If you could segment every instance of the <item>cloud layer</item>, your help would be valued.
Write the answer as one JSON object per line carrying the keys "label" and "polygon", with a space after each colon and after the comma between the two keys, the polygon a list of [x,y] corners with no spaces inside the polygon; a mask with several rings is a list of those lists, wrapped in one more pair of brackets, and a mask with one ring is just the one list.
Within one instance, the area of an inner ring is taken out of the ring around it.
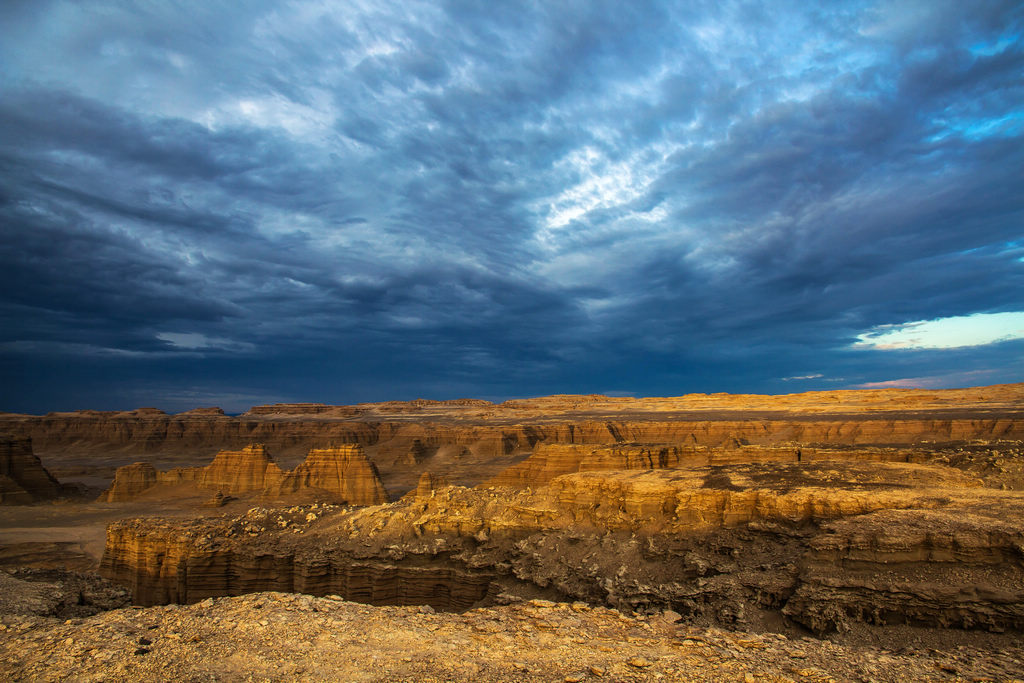
{"label": "cloud layer", "polygon": [[907,376],[935,386],[1024,380],[1024,341],[1012,340],[959,349],[886,349],[855,342],[880,327],[975,314],[1024,312],[1024,12],[1016,2],[768,3],[321,3],[148,3],[139,7],[101,1],[6,3],[0,10],[0,348],[0,409],[28,411],[149,404],[176,410],[216,402],[233,411],[270,399],[348,402],[394,398],[476,396],[496,398],[559,392],[678,394],[694,391],[786,391],[890,382]]}

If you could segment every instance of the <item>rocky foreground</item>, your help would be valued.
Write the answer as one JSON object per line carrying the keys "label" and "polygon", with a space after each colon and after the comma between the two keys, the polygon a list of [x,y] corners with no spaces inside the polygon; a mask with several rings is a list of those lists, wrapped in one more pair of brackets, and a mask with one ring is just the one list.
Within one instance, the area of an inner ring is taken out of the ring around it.
{"label": "rocky foreground", "polygon": [[897,652],[873,647],[844,646],[820,640],[692,627],[678,623],[679,615],[672,612],[643,617],[628,616],[610,608],[537,600],[461,613],[435,613],[428,607],[374,607],[326,597],[261,592],[241,597],[210,599],[194,605],[115,610],[85,619],[59,620],[28,616],[6,616],[0,619],[0,672],[9,681],[304,681],[631,681],[1024,681],[1024,649],[1019,640],[1005,637],[982,648],[954,643],[941,649],[909,646]]}

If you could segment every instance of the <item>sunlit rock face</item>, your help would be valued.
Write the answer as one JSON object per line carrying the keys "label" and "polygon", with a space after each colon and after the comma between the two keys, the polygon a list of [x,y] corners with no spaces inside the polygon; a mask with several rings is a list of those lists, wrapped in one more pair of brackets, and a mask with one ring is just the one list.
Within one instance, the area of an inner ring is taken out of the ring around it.
{"label": "sunlit rock face", "polygon": [[310,449],[350,443],[361,443],[372,458],[389,467],[395,459],[424,461],[444,446],[463,446],[476,457],[492,457],[513,451],[530,452],[538,444],[611,444],[632,442],[719,447],[735,440],[743,444],[764,445],[788,442],[807,444],[888,445],[980,439],[1024,439],[1024,384],[949,390],[892,390],[813,392],[780,396],[697,394],[665,398],[616,398],[601,396],[554,396],[492,404],[482,401],[420,401],[331,406],[316,404],[286,404],[259,406],[240,416],[229,416],[210,408],[169,415],[152,408],[121,412],[82,411],[33,416],[0,413],[0,429],[17,437],[31,437],[37,454],[89,454],[113,452],[150,459],[157,454],[191,452],[208,457],[219,450],[239,450],[252,443],[263,444],[276,455],[305,455]]}
{"label": "sunlit rock face", "polygon": [[[949,392],[836,392],[777,397],[695,396],[661,399],[614,399],[596,396],[562,396],[503,403],[418,401],[341,407],[301,404],[264,407],[240,418],[209,411],[169,417],[157,411],[19,419],[23,429],[50,429],[50,444],[119,442],[122,454],[140,447],[155,459],[120,467],[103,499],[111,503],[151,501],[177,517],[117,521],[108,527],[101,569],[107,578],[131,589],[137,604],[152,605],[269,590],[340,596],[379,605],[424,605],[456,611],[528,600],[581,601],[645,615],[670,610],[687,622],[747,630],[826,635],[897,627],[1024,633],[1024,387],[1015,385]],[[199,467],[166,466],[165,453],[205,438],[233,443],[201,458]],[[233,444],[243,434],[269,434],[271,443]],[[102,423],[121,436],[81,437]]]}
{"label": "sunlit rock face", "polygon": [[273,461],[264,445],[254,444],[237,451],[225,450],[218,453],[211,464],[203,468],[196,480],[201,487],[222,491],[227,494],[235,494],[261,490],[281,484],[284,474],[280,467]]}
{"label": "sunlit rock face", "polygon": [[[261,443],[282,471],[300,464],[311,450],[358,444],[378,475],[389,498],[399,497],[416,487],[423,472],[445,477],[455,485],[474,486],[486,482],[504,485],[537,486],[559,474],[597,469],[736,463],[805,461],[832,457],[831,450],[858,450],[856,458],[918,462],[935,455],[928,450],[1024,439],[1024,384],[953,390],[885,390],[817,392],[779,396],[699,394],[662,398],[624,398],[566,395],[492,403],[474,400],[389,402],[341,406],[298,404],[261,405],[240,416],[226,416],[219,409],[203,408],[171,416],[153,408],[122,412],[83,411],[35,416],[0,414],[0,428],[22,438],[32,438],[35,450],[58,476],[83,473],[109,480],[118,466],[147,461],[157,470],[159,483],[193,482],[201,475],[210,489],[219,474],[250,466],[252,472],[220,481],[225,489],[260,491],[280,485],[279,474],[269,461],[228,462],[198,475],[194,470],[221,453],[241,453],[249,444]],[[1008,487],[1024,486],[1024,471],[1003,477]]]}
{"label": "sunlit rock face", "polygon": [[140,494],[158,483],[159,474],[154,466],[146,462],[138,462],[117,469],[111,488],[101,494],[99,501],[104,502],[124,502],[133,500]]}
{"label": "sunlit rock face", "polygon": [[1024,493],[990,490],[981,479],[949,467],[900,463],[822,461],[815,463],[764,463],[630,470],[599,470],[560,475],[536,488],[446,486],[427,474],[418,488],[396,503],[361,508],[308,506],[274,510],[255,509],[238,518],[189,522],[127,521],[109,527],[103,575],[133,588],[138,603],[182,602],[262,590],[283,590],[338,595],[379,604],[409,604],[417,600],[445,610],[492,604],[499,595],[587,601],[645,613],[671,609],[686,617],[734,627],[757,627],[784,616],[820,634],[861,624],[910,623],[931,628],[964,628],[997,631],[1024,629]]}
{"label": "sunlit rock face", "polygon": [[313,449],[305,461],[293,470],[285,472],[274,462],[265,446],[254,444],[241,449],[218,452],[211,464],[201,468],[177,468],[164,472],[156,470],[150,463],[137,463],[117,469],[112,487],[101,495],[100,500],[110,502],[131,501],[159,486],[192,482],[199,488],[212,490],[224,495],[258,494],[273,496],[311,492],[320,500],[357,505],[374,505],[387,502],[388,498],[375,467],[366,457],[359,444],[322,449]]}
{"label": "sunlit rock face", "polygon": [[312,449],[304,462],[293,470],[285,474],[275,489],[281,493],[294,493],[307,489],[318,489],[327,493],[329,499],[356,505],[374,505],[387,502],[388,498],[375,466],[367,460],[362,446],[357,443],[322,449]]}

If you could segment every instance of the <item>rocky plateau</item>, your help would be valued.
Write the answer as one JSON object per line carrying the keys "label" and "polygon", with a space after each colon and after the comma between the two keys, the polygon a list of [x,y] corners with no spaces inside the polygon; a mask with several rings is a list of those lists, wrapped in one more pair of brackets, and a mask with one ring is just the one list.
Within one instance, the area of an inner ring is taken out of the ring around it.
{"label": "rocky plateau", "polygon": [[151,408],[117,414],[86,411],[35,416],[0,414],[0,503],[0,583],[0,669],[10,680],[199,680],[207,670],[218,679],[319,680],[1018,680],[1024,668],[1024,384],[953,390],[836,391],[778,396],[693,395],[654,399],[560,396],[492,403],[478,400],[257,406],[239,417],[208,408],[171,416]]}

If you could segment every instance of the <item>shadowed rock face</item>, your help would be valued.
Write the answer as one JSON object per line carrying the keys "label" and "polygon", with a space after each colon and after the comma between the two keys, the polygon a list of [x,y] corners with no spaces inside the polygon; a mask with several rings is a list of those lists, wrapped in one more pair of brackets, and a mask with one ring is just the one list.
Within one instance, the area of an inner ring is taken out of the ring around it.
{"label": "shadowed rock face", "polygon": [[138,462],[117,469],[112,486],[100,496],[99,500],[103,502],[124,502],[135,500],[139,495],[157,484],[161,474],[150,463]]}
{"label": "shadowed rock face", "polygon": [[457,611],[468,609],[485,597],[491,583],[492,573],[468,570],[444,565],[422,567],[401,565],[385,560],[353,560],[338,564],[322,558],[287,553],[255,552],[222,548],[200,551],[179,537],[179,529],[150,529],[140,534],[128,527],[111,528],[101,572],[131,589],[136,604],[194,603],[205,598],[244,594],[268,590],[316,595],[340,595],[343,599],[378,605],[429,605],[438,610]]}
{"label": "shadowed rock face", "polygon": [[0,504],[25,504],[58,497],[62,491],[60,484],[42,465],[38,457],[34,456],[31,440],[26,438],[15,438],[8,436],[0,436]]}
{"label": "shadowed rock face", "polygon": [[117,469],[112,487],[101,495],[100,500],[108,502],[130,501],[160,485],[193,482],[199,487],[230,495],[257,493],[272,496],[315,491],[323,500],[357,505],[374,505],[387,502],[387,496],[374,465],[368,461],[360,445],[352,445],[312,450],[304,463],[286,473],[273,461],[264,445],[254,444],[237,451],[220,451],[209,466],[198,468],[177,468],[163,473],[147,463],[137,463]]}

